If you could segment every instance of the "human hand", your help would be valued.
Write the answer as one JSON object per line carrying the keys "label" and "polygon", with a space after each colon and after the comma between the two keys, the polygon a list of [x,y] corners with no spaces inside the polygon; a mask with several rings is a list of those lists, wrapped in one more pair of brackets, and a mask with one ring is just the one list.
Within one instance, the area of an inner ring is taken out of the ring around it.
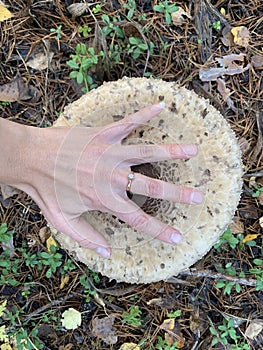
{"label": "human hand", "polygon": [[[70,236],[82,246],[94,250],[103,257],[110,257],[111,251],[105,238],[90,225],[81,215],[88,211],[97,210],[110,213],[135,228],[153,237],[172,244],[180,242],[181,236],[178,231],[143,212],[133,201],[129,199],[126,190],[131,166],[146,163],[174,159],[189,158],[197,154],[197,148],[194,144],[182,145],[173,144],[161,145],[122,145],[122,140],[141,124],[146,122],[161,112],[163,107],[161,103],[146,108],[119,121],[106,126],[97,128],[93,127],[54,127],[46,129],[34,129],[29,149],[31,170],[27,176],[27,183],[19,187],[29,193],[39,206],[47,219],[56,229]],[[150,178],[136,172],[134,178],[131,182],[131,192],[151,197],[189,204],[201,203],[203,197],[200,192],[192,188],[182,187],[156,179]]]}

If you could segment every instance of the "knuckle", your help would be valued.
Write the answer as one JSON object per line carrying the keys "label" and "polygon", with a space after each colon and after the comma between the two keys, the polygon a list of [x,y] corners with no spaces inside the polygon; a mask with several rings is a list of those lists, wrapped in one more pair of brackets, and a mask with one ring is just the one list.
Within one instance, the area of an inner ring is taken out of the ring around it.
{"label": "knuckle", "polygon": [[150,197],[154,197],[162,195],[163,191],[163,187],[161,183],[159,181],[151,179],[150,179],[146,181],[146,187],[145,192],[146,190],[146,195]]}
{"label": "knuckle", "polygon": [[153,155],[153,148],[150,146],[144,145],[146,146],[143,145],[139,146],[139,155],[144,159],[151,158]]}
{"label": "knuckle", "polygon": [[139,215],[137,216],[133,218],[132,217],[131,224],[132,226],[139,229],[142,227],[143,227],[148,223],[148,219],[147,216],[143,215]]}

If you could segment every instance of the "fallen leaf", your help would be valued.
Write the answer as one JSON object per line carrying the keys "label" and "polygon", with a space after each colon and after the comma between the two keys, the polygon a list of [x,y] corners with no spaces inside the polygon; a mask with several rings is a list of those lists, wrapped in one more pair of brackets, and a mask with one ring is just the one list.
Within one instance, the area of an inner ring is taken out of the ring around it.
{"label": "fallen leaf", "polygon": [[140,350],[140,348],[137,344],[133,343],[125,343],[118,349],[121,350]]}
{"label": "fallen leaf", "polygon": [[231,27],[228,25],[227,25],[223,28],[222,33],[223,36],[221,38],[222,43],[226,46],[230,46],[234,44],[232,32],[231,34]]}
{"label": "fallen leaf", "polygon": [[13,348],[9,345],[11,344],[3,344],[0,346],[0,350],[13,350]]}
{"label": "fallen leaf", "polygon": [[42,243],[45,243],[50,236],[50,229],[46,226],[45,226],[40,229],[38,234]]}
{"label": "fallen leaf", "polygon": [[39,91],[34,87],[31,85],[25,83],[22,78],[18,75],[17,75],[11,83],[8,83],[0,86],[0,101],[7,101],[11,102],[20,101],[30,100],[33,102],[37,101],[39,99],[40,95]]}
{"label": "fallen leaf", "polygon": [[259,319],[254,319],[256,320],[252,320],[250,324],[247,328],[245,332],[245,336],[252,340],[259,335],[263,328],[263,321]]}
{"label": "fallen leaf", "polygon": [[176,347],[179,349],[185,346],[185,340],[182,335],[179,324],[176,324],[175,322],[175,318],[171,318],[163,321],[162,325],[159,327],[167,332],[165,334],[165,339],[168,345],[171,346],[176,343]]}
{"label": "fallen leaf", "polygon": [[85,13],[85,12],[89,7],[92,3],[75,3],[68,6],[67,9],[71,15],[73,15],[75,17],[80,16]]}
{"label": "fallen leaf", "polygon": [[12,17],[12,13],[8,10],[2,2],[0,2],[0,22],[4,21],[11,18]]}
{"label": "fallen leaf", "polygon": [[150,300],[145,304],[149,305],[160,305],[161,301],[162,303],[162,298],[158,297],[160,298],[154,298]]}
{"label": "fallen leaf", "polygon": [[249,241],[253,240],[257,238],[259,234],[249,234],[245,236],[243,240],[243,243],[245,243]]}
{"label": "fallen leaf", "polygon": [[161,329],[168,330],[173,330],[175,325],[175,319],[173,318],[169,318],[171,319],[165,319],[160,327]]}
{"label": "fallen leaf", "polygon": [[115,318],[113,315],[109,317],[100,318],[96,317],[96,318],[92,320],[92,329],[91,331],[94,336],[103,339],[104,342],[110,345],[111,344],[116,344],[118,340],[117,336],[116,335],[115,330],[113,327],[114,322]]}
{"label": "fallen leaf", "polygon": [[82,319],[81,318],[81,313],[73,308],[69,308],[69,309],[63,312],[61,322],[62,322],[62,326],[69,330],[73,330],[79,327],[81,324]]}
{"label": "fallen leaf", "polygon": [[7,300],[3,300],[5,301],[1,302],[0,307],[0,317],[2,317],[5,309],[6,309]]}
{"label": "fallen leaf", "polygon": [[244,26],[239,26],[241,27],[235,27],[231,29],[231,33],[233,34],[234,38],[234,43],[239,46],[246,47],[249,45],[250,37],[250,33],[248,29]]}
{"label": "fallen leaf", "polygon": [[41,71],[42,70],[44,70],[48,68],[52,59],[54,55],[54,53],[52,52],[46,52],[40,51],[36,53],[32,53],[32,54],[29,59],[26,63],[26,65],[33,69]]}
{"label": "fallen leaf", "polygon": [[254,68],[259,69],[263,69],[263,56],[261,55],[255,55],[251,57],[251,63]]}
{"label": "fallen leaf", "polygon": [[217,81],[217,89],[223,98],[223,99],[227,104],[230,109],[234,111],[236,111],[237,110],[235,106],[234,107],[234,102],[230,97],[231,93],[230,89],[227,88],[224,80],[220,78],[218,78]]}
{"label": "fallen leaf", "polygon": [[65,285],[69,282],[69,275],[66,275],[61,277],[60,287],[58,288],[63,289]]}
{"label": "fallen leaf", "polygon": [[178,26],[184,24],[187,20],[188,19],[192,19],[191,15],[190,15],[189,11],[186,12],[182,7],[178,7],[178,10],[176,12],[172,12],[171,16],[173,24]]}
{"label": "fallen leaf", "polygon": [[46,241],[47,250],[50,252],[51,245],[52,246],[53,246],[57,247],[58,245],[56,241],[53,237],[54,236],[50,236]]}
{"label": "fallen leaf", "polygon": [[3,342],[7,342],[8,340],[8,335],[6,333],[6,326],[4,325],[2,326],[0,326],[0,341]]}
{"label": "fallen leaf", "polygon": [[232,220],[232,221],[229,226],[230,228],[231,233],[236,234],[245,232],[244,231],[244,224],[240,218],[236,216],[235,215],[233,219]]}
{"label": "fallen leaf", "polygon": [[263,228],[263,215],[259,220],[259,225],[260,223],[261,228]]}
{"label": "fallen leaf", "polygon": [[70,343],[65,346],[61,346],[60,345],[59,350],[71,350],[73,348],[73,344],[71,343]]}
{"label": "fallen leaf", "polygon": [[226,16],[226,12],[225,8],[221,7],[220,9],[220,13],[224,16]]}

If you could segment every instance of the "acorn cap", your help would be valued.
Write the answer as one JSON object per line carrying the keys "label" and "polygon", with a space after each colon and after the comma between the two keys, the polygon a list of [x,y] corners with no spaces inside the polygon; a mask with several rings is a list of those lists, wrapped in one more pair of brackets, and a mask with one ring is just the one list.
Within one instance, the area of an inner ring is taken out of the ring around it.
{"label": "acorn cap", "polygon": [[103,126],[120,119],[148,105],[164,101],[167,106],[160,114],[147,123],[139,127],[124,140],[123,144],[138,144],[193,143],[198,145],[199,152],[197,156],[187,160],[175,160],[152,163],[133,168],[134,172],[138,172],[182,186],[194,187],[204,193],[204,202],[199,205],[189,205],[135,195],[132,198],[144,211],[180,231],[183,237],[181,243],[173,245],[162,242],[138,231],[109,214],[93,211],[85,214],[86,220],[97,230],[105,236],[112,249],[111,259],[104,259],[91,250],[79,247],[78,243],[68,236],[53,229],[53,233],[63,248],[91,269],[118,281],[133,283],[146,283],[165,280],[185,270],[205,255],[218,240],[231,221],[239,201],[242,187],[242,170],[241,153],[235,135],[224,118],[208,101],[189,90],[176,84],[159,80],[143,78],[124,78],[115,82],[109,82],[90,92],[68,106],[56,122],[55,126]]}

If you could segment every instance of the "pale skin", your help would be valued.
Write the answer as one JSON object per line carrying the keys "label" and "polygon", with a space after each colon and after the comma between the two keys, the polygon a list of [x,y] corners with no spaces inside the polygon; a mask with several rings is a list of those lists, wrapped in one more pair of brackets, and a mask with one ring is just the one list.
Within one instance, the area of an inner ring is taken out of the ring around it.
{"label": "pale skin", "polygon": [[[193,144],[139,145],[123,145],[122,140],[130,134],[135,128],[153,118],[163,110],[163,104],[157,104],[146,108],[117,122],[100,128],[86,127],[54,127],[43,129],[22,125],[0,118],[0,140],[1,144],[0,159],[0,183],[13,186],[29,194],[38,205],[49,222],[60,231],[72,237],[81,246],[95,251],[105,258],[109,258],[111,254],[111,249],[107,241],[101,233],[97,231],[82,217],[83,213],[94,210],[110,213],[140,231],[155,238],[171,244],[178,244],[181,239],[181,233],[175,229],[146,214],[128,197],[126,190],[131,166],[145,163],[165,160],[190,158],[196,155],[198,151],[197,147]],[[195,189],[176,185],[135,173],[131,186],[132,193],[194,205],[202,202],[204,195]]]}

